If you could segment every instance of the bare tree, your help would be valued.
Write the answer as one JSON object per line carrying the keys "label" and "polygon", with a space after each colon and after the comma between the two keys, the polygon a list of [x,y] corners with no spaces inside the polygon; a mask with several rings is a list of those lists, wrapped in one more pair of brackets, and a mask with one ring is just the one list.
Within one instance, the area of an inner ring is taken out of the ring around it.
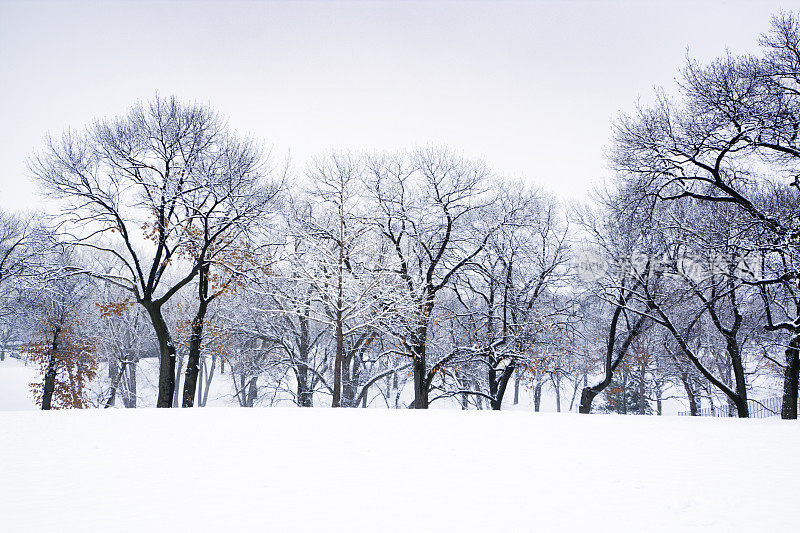
{"label": "bare tree", "polygon": [[[664,202],[690,198],[700,201],[733,206],[753,227],[748,248],[768,256],[779,256],[772,264],[781,264],[780,256],[797,255],[798,235],[796,219],[782,217],[770,209],[771,202],[761,202],[763,191],[772,187],[776,177],[786,179],[796,187],[800,157],[797,132],[800,121],[800,53],[800,25],[795,14],[785,13],[774,18],[772,32],[762,37],[763,57],[735,57],[728,55],[705,66],[690,60],[682,73],[680,97],[677,104],[660,92],[655,106],[640,109],[634,117],[624,116],[617,123],[611,160],[616,170],[628,176],[639,191]],[[782,414],[783,418],[796,418],[798,381],[800,373],[800,314],[794,309],[785,321],[768,322],[767,328],[787,330],[792,336],[786,351],[786,368]],[[753,281],[756,286],[797,284],[799,276],[793,262],[788,262],[784,271]],[[771,314],[770,304],[767,300],[766,309]]]}
{"label": "bare tree", "polygon": [[482,251],[503,220],[481,218],[480,213],[494,198],[488,187],[489,170],[481,163],[466,160],[443,149],[426,148],[403,154],[385,154],[372,157],[368,162],[369,181],[368,188],[375,210],[375,223],[396,260],[397,270],[408,299],[413,302],[414,309],[404,322],[404,331],[400,339],[405,354],[411,357],[414,383],[414,409],[428,409],[430,389],[436,376],[447,362],[456,357],[456,353],[442,354],[439,360],[429,365],[430,327],[438,295],[452,283],[452,278]]}
{"label": "bare tree", "polygon": [[[250,210],[240,211],[232,205],[247,192],[234,190],[237,183],[256,185],[262,160],[248,143],[239,144],[213,111],[200,105],[180,103],[177,99],[157,97],[147,105],[137,104],[123,117],[112,120],[98,121],[81,133],[68,131],[58,140],[48,138],[45,149],[30,160],[29,168],[50,195],[65,202],[66,208],[58,221],[70,244],[107,256],[120,264],[120,274],[80,269],[125,289],[133,300],[146,310],[159,345],[160,363],[157,407],[170,407],[175,389],[176,350],[164,313],[165,304],[191,281],[207,265],[206,254],[241,220],[250,214]],[[200,212],[211,213],[210,217],[222,216],[224,220],[211,227],[193,261],[182,254],[192,243],[192,232]],[[210,192],[216,175],[208,170],[230,165],[225,174],[231,181],[228,186],[229,194],[216,198]],[[192,204],[199,198],[210,199],[211,204]]]}
{"label": "bare tree", "polygon": [[[499,410],[509,382],[521,359],[526,361],[523,369],[533,369],[532,361],[556,343],[556,331],[564,328],[565,304],[556,293],[565,276],[568,247],[566,243],[567,229],[555,202],[538,192],[511,185],[502,189],[492,218],[507,221],[490,239],[484,250],[460,273],[455,276],[453,290],[460,306],[452,312],[459,318],[463,346],[472,346],[476,357],[486,369],[486,396],[492,409]],[[464,394],[479,394],[465,389]]]}
{"label": "bare tree", "polygon": [[248,275],[270,275],[269,256],[259,238],[258,227],[264,225],[269,219],[283,184],[281,180],[266,184],[264,178],[268,170],[260,150],[250,140],[242,141],[230,135],[219,141],[214,157],[201,160],[192,182],[194,189],[182,198],[187,214],[187,243],[184,254],[197,266],[197,310],[192,320],[187,364],[183,392],[182,407],[194,407],[200,368],[200,356],[205,318],[211,303],[220,296],[237,289],[245,282]]}

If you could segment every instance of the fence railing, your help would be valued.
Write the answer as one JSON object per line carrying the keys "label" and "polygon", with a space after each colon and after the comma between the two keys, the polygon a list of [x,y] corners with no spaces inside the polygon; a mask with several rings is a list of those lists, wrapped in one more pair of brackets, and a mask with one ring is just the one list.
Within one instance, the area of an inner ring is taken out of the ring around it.
{"label": "fence railing", "polygon": [[[778,396],[760,400],[748,399],[748,407],[750,418],[766,418],[780,415],[782,403],[782,397]],[[737,416],[736,408],[727,404],[723,404],[712,408],[703,408],[697,411],[697,416],[729,417],[733,417]],[[691,411],[683,411],[676,413],[680,416],[691,416]],[[800,409],[800,400],[797,405]]]}

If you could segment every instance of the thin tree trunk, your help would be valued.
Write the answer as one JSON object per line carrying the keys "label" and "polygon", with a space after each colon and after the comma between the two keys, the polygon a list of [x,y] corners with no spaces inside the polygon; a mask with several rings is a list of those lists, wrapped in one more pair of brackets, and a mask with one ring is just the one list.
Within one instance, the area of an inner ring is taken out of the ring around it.
{"label": "thin tree trunk", "polygon": [[[108,373],[109,380],[112,384],[110,395],[105,405],[105,408],[113,407],[115,404],[117,388],[119,384],[121,375],[121,371],[117,366],[115,358],[110,355],[107,357]],[[124,365],[122,369],[124,371]]]}
{"label": "thin tree trunk", "polygon": [[333,390],[332,407],[336,408],[341,406],[342,378],[343,353],[344,349],[344,339],[341,309],[337,309],[336,314],[336,326],[335,330],[336,344],[336,350],[334,364],[334,377]]}
{"label": "thin tree trunk", "polygon": [[305,304],[305,313],[300,315],[298,319],[300,334],[298,345],[298,356],[300,364],[296,365],[297,392],[298,402],[301,407],[313,407],[313,388],[309,382],[310,347],[311,339],[308,310],[312,304],[308,299]]}
{"label": "thin tree trunk", "polygon": [[204,378],[207,371],[206,367],[207,365],[205,356],[204,358],[200,358],[200,367],[198,371],[197,384],[197,397],[196,399],[198,407],[202,407],[202,396],[204,388]]}
{"label": "thin tree trunk", "polygon": [[691,383],[690,378],[686,373],[682,373],[680,377],[685,389],[689,403],[690,416],[698,416],[698,407],[696,397],[696,393],[693,388]]}
{"label": "thin tree trunk", "polygon": [[535,412],[539,412],[540,410],[541,397],[542,387],[542,383],[540,379],[536,384],[534,390],[534,408]]}
{"label": "thin tree trunk", "polygon": [[340,189],[339,203],[338,207],[339,211],[339,227],[337,277],[337,292],[335,316],[335,330],[336,350],[334,364],[334,379],[332,397],[332,407],[336,408],[341,406],[342,387],[342,376],[344,360],[343,304],[344,248],[344,236],[345,228],[343,191]]}
{"label": "thin tree trunk", "polygon": [[116,370],[112,372],[109,371],[110,378],[113,375],[112,385],[109,397],[106,402],[104,408],[114,407],[118,388],[125,374],[126,362],[122,363],[119,370],[113,362],[109,361],[109,370],[112,364]]}
{"label": "thin tree trunk", "polygon": [[646,366],[643,361],[640,365],[639,372],[637,387],[638,396],[637,407],[639,415],[645,415],[647,411],[647,401],[645,396],[646,390],[645,391],[646,375]]}
{"label": "thin tree trunk", "polygon": [[561,412],[561,389],[560,385],[561,379],[558,375],[553,381],[555,391],[556,399],[556,412]]}
{"label": "thin tree trunk", "polygon": [[[577,395],[577,391],[579,387],[580,381],[581,380],[576,380],[574,384],[573,391],[571,398],[569,407],[569,411],[572,412],[574,404],[575,399]],[[584,376],[584,381],[585,379],[585,374]]]}
{"label": "thin tree trunk", "polygon": [[659,387],[656,392],[657,395],[656,400],[657,412],[657,416],[662,416],[662,392],[660,388],[661,387]]}
{"label": "thin tree trunk", "polygon": [[178,407],[179,405],[180,377],[183,369],[183,355],[179,355],[175,371],[175,385],[173,391],[172,407]]}
{"label": "thin tree trunk", "polygon": [[126,370],[128,375],[126,398],[127,396],[127,401],[124,400],[126,408],[137,408],[137,402],[137,362],[133,361],[126,366]]}
{"label": "thin tree trunk", "polygon": [[[213,378],[216,365],[217,358],[218,356],[212,355],[212,361],[211,366],[205,378],[205,386],[202,392],[202,397],[199,404],[201,407],[205,407],[208,399],[211,383]],[[221,361],[224,359],[219,355]]]}

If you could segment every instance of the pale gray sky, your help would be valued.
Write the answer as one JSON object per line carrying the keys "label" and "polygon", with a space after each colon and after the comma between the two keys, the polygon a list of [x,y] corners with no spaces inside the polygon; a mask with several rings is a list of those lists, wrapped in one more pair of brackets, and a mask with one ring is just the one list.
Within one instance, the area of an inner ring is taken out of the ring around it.
{"label": "pale gray sky", "polygon": [[671,84],[687,50],[700,59],[712,58],[728,48],[737,53],[755,49],[758,35],[768,29],[770,14],[793,5],[784,1],[623,2],[605,1],[455,2],[110,2],[19,2],[0,0],[0,207],[35,208],[39,202],[25,167],[25,158],[40,145],[45,134],[84,125],[94,117],[123,113],[132,102],[160,93],[208,103],[228,117],[233,127],[262,139],[282,157],[290,150],[294,167],[302,167],[309,157],[332,148],[397,148],[426,143],[442,143],[476,157],[483,157],[500,173],[528,179],[565,197],[582,197],[586,189],[605,174],[602,149],[608,142],[610,120],[622,109],[631,109],[637,97],[649,98],[655,85]]}

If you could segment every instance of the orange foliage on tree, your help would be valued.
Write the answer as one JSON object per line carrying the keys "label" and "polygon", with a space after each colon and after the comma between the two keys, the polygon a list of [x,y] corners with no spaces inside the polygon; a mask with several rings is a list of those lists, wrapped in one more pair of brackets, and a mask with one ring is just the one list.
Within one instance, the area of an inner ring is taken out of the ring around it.
{"label": "orange foliage on tree", "polygon": [[[211,355],[221,357],[228,361],[232,358],[233,354],[232,347],[234,339],[234,332],[229,328],[215,320],[206,320],[204,324],[203,335],[202,351]],[[192,320],[184,318],[177,321],[177,339],[187,352],[192,331]],[[189,312],[181,312],[185,316]]]}
{"label": "orange foliage on tree", "polygon": [[274,275],[270,263],[263,261],[264,257],[251,247],[249,242],[232,229],[217,236],[212,243],[207,242],[203,228],[198,224],[191,224],[185,230],[184,241],[179,250],[178,256],[191,261],[198,261],[202,254],[210,266],[207,275],[210,287],[208,296],[215,295],[234,294],[244,287],[245,281],[244,272],[253,272],[257,271],[266,276]]}
{"label": "orange foliage on tree", "polygon": [[101,320],[114,317],[120,317],[129,309],[134,305],[134,302],[129,300],[120,300],[122,301],[102,302],[97,302],[95,304],[99,311]]}
{"label": "orange foliage on tree", "polygon": [[519,355],[517,366],[522,383],[532,388],[540,376],[567,370],[563,367],[567,362],[560,356],[573,350],[569,338],[563,324],[540,319],[526,325],[524,332],[517,344]]}
{"label": "orange foliage on tree", "polygon": [[56,316],[45,316],[39,323],[34,331],[32,339],[24,348],[33,363],[38,366],[40,380],[29,384],[37,404],[41,405],[45,391],[44,381],[49,370],[55,373],[55,385],[51,400],[51,409],[76,408],[87,408],[86,388],[97,373],[98,365],[96,354],[96,341],[85,336],[78,328],[80,316],[59,314]]}

